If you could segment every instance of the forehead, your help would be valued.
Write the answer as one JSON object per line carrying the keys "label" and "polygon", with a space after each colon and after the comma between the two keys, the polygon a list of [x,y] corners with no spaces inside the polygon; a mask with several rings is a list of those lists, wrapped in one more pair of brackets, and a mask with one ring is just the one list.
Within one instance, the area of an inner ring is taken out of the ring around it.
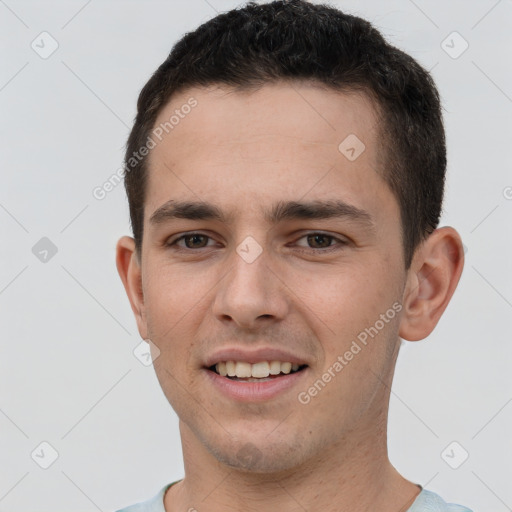
{"label": "forehead", "polygon": [[[238,90],[225,86],[216,85],[190,88],[172,97],[169,103],[160,112],[154,126],[163,128],[163,138],[169,143],[178,146],[195,144],[192,134],[209,146],[244,145],[254,144],[259,139],[267,137],[266,145],[273,143],[285,150],[291,143],[316,144],[336,149],[340,141],[350,134],[358,134],[369,146],[373,141],[373,129],[378,121],[373,102],[362,92],[340,92],[312,82],[278,82],[267,84],[255,90]],[[151,154],[156,158],[165,148],[166,144],[159,144]],[[198,104],[192,108],[186,106],[192,103]],[[181,149],[175,146],[174,151]],[[196,146],[197,151],[203,149]]]}
{"label": "forehead", "polygon": [[154,210],[172,198],[207,201],[229,205],[235,210],[277,198],[295,200],[306,195],[312,200],[323,198],[329,192],[356,206],[378,208],[381,201],[393,199],[379,172],[383,158],[379,137],[377,113],[370,99],[363,93],[343,93],[310,83],[277,83],[265,85],[258,90],[238,91],[228,87],[214,86],[188,89],[174,96],[158,116],[153,133],[160,127],[160,140],[153,136],[156,145],[150,152],[148,159],[149,178],[146,193],[145,222]]}

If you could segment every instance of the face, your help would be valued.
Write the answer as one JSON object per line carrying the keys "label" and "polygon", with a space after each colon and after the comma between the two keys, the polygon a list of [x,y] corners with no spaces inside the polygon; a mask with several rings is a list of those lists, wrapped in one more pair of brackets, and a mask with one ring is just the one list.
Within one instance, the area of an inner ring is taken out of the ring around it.
{"label": "face", "polygon": [[284,470],[304,464],[356,434],[371,436],[386,415],[388,393],[397,352],[402,294],[406,283],[398,203],[378,171],[382,159],[375,110],[365,95],[338,93],[310,84],[269,84],[254,92],[239,92],[217,87],[189,89],[174,97],[155,123],[164,123],[193,97],[198,104],[150,151],[140,274],[142,286],[138,323],[142,338],[150,339],[160,352],[153,364],[163,390],[191,440],[219,461],[234,467],[263,472]]}

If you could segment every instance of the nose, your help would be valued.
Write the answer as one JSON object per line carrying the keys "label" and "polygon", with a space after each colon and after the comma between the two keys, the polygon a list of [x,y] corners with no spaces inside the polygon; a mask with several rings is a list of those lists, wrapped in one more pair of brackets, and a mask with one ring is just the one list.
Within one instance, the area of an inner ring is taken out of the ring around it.
{"label": "nose", "polygon": [[232,323],[241,329],[254,330],[279,321],[285,318],[289,308],[289,301],[286,293],[287,287],[271,267],[271,259],[264,249],[261,254],[252,262],[243,258],[236,250],[226,263],[229,267],[227,274],[219,283],[213,306],[213,313],[222,323]]}

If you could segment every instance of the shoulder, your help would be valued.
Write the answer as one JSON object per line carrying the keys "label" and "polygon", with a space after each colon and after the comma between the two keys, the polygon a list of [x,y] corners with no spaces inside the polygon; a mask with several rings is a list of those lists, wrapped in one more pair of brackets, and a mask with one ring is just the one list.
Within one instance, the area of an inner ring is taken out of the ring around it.
{"label": "shoulder", "polygon": [[438,495],[430,491],[423,489],[417,497],[413,504],[407,512],[472,512],[471,510],[463,506],[451,503],[447,503]]}
{"label": "shoulder", "polygon": [[164,501],[164,496],[165,492],[173,483],[165,485],[155,496],[146,501],[137,503],[123,508],[115,512],[165,512]]}

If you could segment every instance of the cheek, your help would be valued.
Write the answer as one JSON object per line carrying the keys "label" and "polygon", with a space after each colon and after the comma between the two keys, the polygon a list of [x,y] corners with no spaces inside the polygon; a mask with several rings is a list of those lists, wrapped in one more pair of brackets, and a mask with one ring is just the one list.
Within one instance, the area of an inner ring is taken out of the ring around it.
{"label": "cheek", "polygon": [[331,417],[330,424],[346,424],[349,418],[355,419],[364,414],[383,390],[382,377],[391,373],[393,354],[398,335],[399,304],[390,269],[384,274],[382,267],[373,272],[353,266],[328,277],[319,275],[303,281],[297,294],[305,301],[300,313],[319,326],[315,334],[323,351],[323,358],[303,391],[310,397],[319,415]]}
{"label": "cheek", "polygon": [[190,406],[190,396],[197,392],[196,385],[193,381],[197,372],[192,360],[192,355],[198,351],[195,346],[197,335],[197,327],[204,315],[200,311],[204,304],[199,300],[209,287],[202,287],[197,280],[188,280],[183,278],[183,272],[178,272],[174,269],[163,269],[159,266],[159,270],[149,282],[145,294],[145,300],[148,336],[159,349],[159,356],[154,362],[154,369],[162,389],[170,404],[179,414],[182,419],[188,418]]}
{"label": "cheek", "polygon": [[179,376],[181,381],[189,372],[191,365],[190,359],[195,350],[195,343],[197,327],[204,315],[200,312],[204,307],[205,302],[200,301],[210,287],[196,279],[185,279],[183,273],[176,270],[155,265],[158,271],[153,272],[145,287],[144,297],[148,336],[161,352],[155,364],[155,369],[159,375],[171,388],[177,388],[170,378],[166,378],[165,372],[169,372],[173,376]]}
{"label": "cheek", "polygon": [[213,286],[212,276],[208,273],[196,271],[192,272],[188,269],[175,265],[156,262],[149,270],[144,295],[147,315],[154,327],[161,328],[170,328],[179,322],[181,318],[189,320],[194,316],[194,312],[199,310],[204,306],[207,293]]}
{"label": "cheek", "polygon": [[[344,266],[330,272],[319,272],[306,278],[290,281],[296,284],[293,289],[299,299],[296,303],[301,316],[305,318],[314,332],[323,353],[318,368],[319,373],[330,370],[338,376],[334,380],[343,386],[330,386],[330,393],[348,393],[352,398],[375,385],[374,379],[367,374],[371,371],[380,375],[383,367],[389,365],[398,335],[398,323],[401,306],[398,300],[400,296],[396,280],[393,276],[393,270],[387,263],[369,265],[361,262]],[[338,359],[340,356],[344,359],[341,364]],[[349,396],[342,400],[350,402]],[[337,368],[333,367],[338,362]],[[386,258],[380,260],[385,262]]]}
{"label": "cheek", "polygon": [[386,268],[382,265],[350,262],[345,264],[341,263],[337,268],[318,267],[314,272],[301,272],[296,275],[288,274],[286,282],[293,283],[290,287],[298,299],[296,303],[309,317],[314,316],[327,328],[334,331],[330,334],[337,335],[354,333],[358,329],[374,323],[381,313],[385,313],[399,296],[391,267]]}

